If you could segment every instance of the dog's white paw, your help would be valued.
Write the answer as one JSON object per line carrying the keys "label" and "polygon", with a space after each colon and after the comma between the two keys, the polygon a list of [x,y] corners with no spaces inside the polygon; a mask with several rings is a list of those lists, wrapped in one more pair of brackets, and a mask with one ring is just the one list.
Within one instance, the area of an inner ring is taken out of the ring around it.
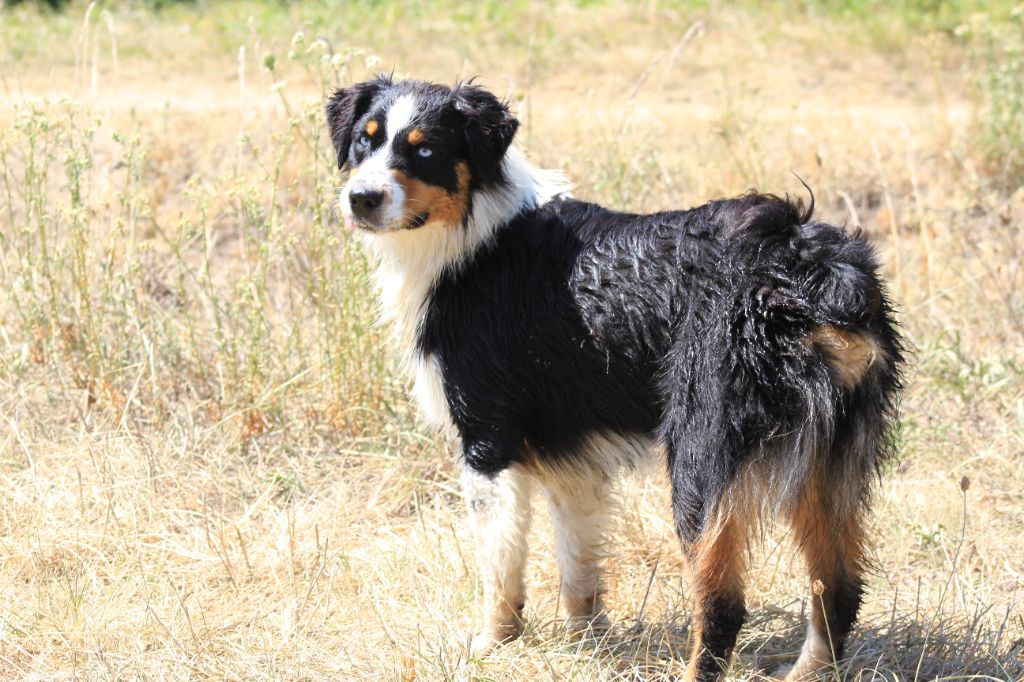
{"label": "dog's white paw", "polygon": [[782,682],[810,682],[823,679],[830,674],[830,669],[827,665],[815,664],[810,664],[805,661],[799,660],[794,664],[781,666],[771,673],[770,679]]}
{"label": "dog's white paw", "polygon": [[486,657],[500,642],[494,635],[484,632],[473,636],[470,642],[468,651],[469,657],[478,659]]}
{"label": "dog's white paw", "polygon": [[564,625],[564,629],[570,636],[579,638],[599,636],[609,630],[612,624],[606,613],[602,612],[595,616],[577,616],[567,618]]}
{"label": "dog's white paw", "polygon": [[521,633],[521,629],[509,626],[500,631],[486,630],[472,637],[470,641],[468,653],[470,658],[477,659],[484,658],[500,645],[516,639]]}

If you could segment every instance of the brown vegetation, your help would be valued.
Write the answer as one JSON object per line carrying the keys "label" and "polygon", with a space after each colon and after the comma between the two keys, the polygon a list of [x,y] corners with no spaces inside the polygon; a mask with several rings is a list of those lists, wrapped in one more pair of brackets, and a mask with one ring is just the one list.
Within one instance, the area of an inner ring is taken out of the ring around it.
{"label": "brown vegetation", "polygon": [[[898,466],[883,478],[869,527],[871,572],[863,617],[847,648],[843,678],[928,679],[976,674],[1017,681],[1024,676],[1024,444],[1024,193],[1012,172],[1012,137],[986,136],[983,42],[899,26],[882,40],[856,22],[792,12],[685,9],[654,2],[639,8],[533,4],[324,6],[316,10],[231,2],[205,11],[73,8],[54,17],[19,9],[0,30],[0,469],[0,679],[648,679],[683,670],[690,610],[661,470],[625,481],[606,599],[615,625],[600,641],[576,641],[557,630],[557,570],[549,527],[540,513],[533,534],[525,637],[477,663],[464,660],[478,596],[457,476],[448,448],[417,421],[374,316],[365,260],[337,221],[332,192],[340,184],[319,111],[326,89],[381,69],[443,81],[470,74],[511,97],[524,125],[518,140],[542,165],[565,168],[581,196],[635,211],[683,206],[748,190],[801,193],[798,175],[814,189],[821,216],[865,231],[879,247],[916,358],[904,403]],[[769,530],[774,541],[751,559],[750,616],[734,673],[747,680],[796,657],[809,604],[792,538]]]}

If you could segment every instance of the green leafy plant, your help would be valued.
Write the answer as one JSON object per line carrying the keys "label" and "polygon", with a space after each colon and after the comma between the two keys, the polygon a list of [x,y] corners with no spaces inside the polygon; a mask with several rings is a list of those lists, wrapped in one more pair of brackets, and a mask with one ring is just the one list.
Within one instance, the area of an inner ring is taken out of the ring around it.
{"label": "green leafy plant", "polygon": [[1019,185],[1024,179],[1024,3],[1013,10],[1009,21],[996,22],[987,14],[976,14],[970,22],[957,31],[962,35],[970,35],[972,42],[972,58],[969,68],[969,75],[979,97],[978,143],[991,172],[1010,186]]}

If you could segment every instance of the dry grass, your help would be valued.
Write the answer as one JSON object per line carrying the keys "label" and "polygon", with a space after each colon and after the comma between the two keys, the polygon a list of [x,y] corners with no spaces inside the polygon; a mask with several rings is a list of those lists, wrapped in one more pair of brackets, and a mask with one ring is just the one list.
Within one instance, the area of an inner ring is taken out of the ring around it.
{"label": "dry grass", "polygon": [[[681,668],[690,611],[661,472],[625,481],[608,600],[616,626],[602,641],[571,642],[556,631],[557,578],[550,529],[539,513],[534,534],[527,636],[484,661],[466,663],[464,649],[478,598],[455,467],[446,446],[418,424],[373,319],[364,260],[337,227],[331,203],[335,177],[318,109],[325,89],[380,68],[441,80],[471,74],[514,97],[524,125],[521,141],[543,165],[565,167],[583,196],[634,210],[684,206],[749,189],[799,193],[795,171],[815,189],[822,216],[864,229],[879,246],[916,355],[900,430],[900,464],[881,481],[874,527],[877,543],[865,610],[840,675],[850,679],[1024,678],[1024,237],[1024,191],[985,160],[969,49],[945,36],[904,33],[881,47],[845,23],[780,13],[684,9],[652,3],[640,9],[515,4],[284,8],[232,3],[209,8],[192,28],[185,9],[160,15],[127,8],[43,17],[20,10],[1,26],[0,191],[0,679],[656,679]],[[807,588],[789,540],[779,531],[752,560],[750,606],[735,675],[752,679],[796,654]]]}

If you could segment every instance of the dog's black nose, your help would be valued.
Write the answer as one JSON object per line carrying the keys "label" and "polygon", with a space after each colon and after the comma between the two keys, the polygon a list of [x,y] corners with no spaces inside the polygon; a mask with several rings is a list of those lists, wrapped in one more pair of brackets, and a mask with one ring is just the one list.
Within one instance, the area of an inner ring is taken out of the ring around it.
{"label": "dog's black nose", "polygon": [[384,196],[384,192],[377,190],[369,190],[362,189],[358,190],[354,190],[349,194],[351,208],[354,215],[361,218],[365,218],[383,202]]}

